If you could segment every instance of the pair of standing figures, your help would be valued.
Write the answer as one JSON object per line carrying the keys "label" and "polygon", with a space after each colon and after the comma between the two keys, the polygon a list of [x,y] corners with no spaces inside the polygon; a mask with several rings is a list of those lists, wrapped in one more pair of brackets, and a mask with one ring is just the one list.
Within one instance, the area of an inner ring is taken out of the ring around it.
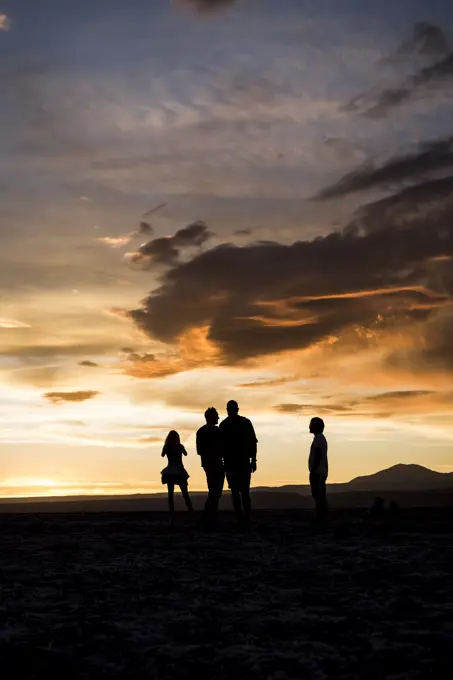
{"label": "pair of standing figures", "polygon": [[[220,500],[226,478],[231,494],[233,506],[239,524],[246,524],[250,523],[251,507],[250,490],[251,474],[256,471],[257,440],[251,420],[239,415],[239,407],[236,401],[228,401],[226,417],[218,427],[219,415],[215,408],[209,408],[205,413],[206,424],[198,430],[196,438],[197,452],[201,458],[201,462],[206,474],[208,489],[208,495],[205,507],[205,519],[210,524],[215,524]],[[169,508],[172,520],[174,516],[174,491],[175,485],[179,486],[189,511],[194,512],[188,490],[188,474],[183,465],[183,458],[187,453],[176,431],[171,431],[167,437],[161,456],[168,458],[168,465],[162,472],[162,483],[167,485]]]}

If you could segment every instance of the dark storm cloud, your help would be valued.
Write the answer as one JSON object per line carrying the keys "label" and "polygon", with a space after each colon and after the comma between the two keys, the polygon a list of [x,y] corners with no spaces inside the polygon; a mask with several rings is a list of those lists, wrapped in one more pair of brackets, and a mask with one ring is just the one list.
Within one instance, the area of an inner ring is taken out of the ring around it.
{"label": "dark storm cloud", "polygon": [[425,57],[439,57],[448,53],[450,46],[450,42],[449,38],[443,29],[439,26],[426,22],[417,22],[413,27],[410,35],[399,45],[390,59],[417,55]]}
{"label": "dark storm cloud", "polygon": [[427,88],[438,88],[449,83],[453,78],[453,52],[451,52],[433,64],[421,68],[396,86],[373,93],[362,94],[354,98],[342,108],[343,111],[357,113],[364,117],[375,119],[384,117],[393,109],[409,101],[419,94],[426,94]]}
{"label": "dark storm cloud", "polygon": [[429,173],[453,168],[453,136],[448,138],[421,145],[418,152],[392,158],[380,167],[365,166],[347,174],[334,184],[324,189],[316,196],[314,200],[326,200],[341,197],[356,192],[385,187],[389,185],[419,178]]}
{"label": "dark storm cloud", "polygon": [[401,43],[390,57],[382,61],[393,63],[396,67],[401,59],[413,61],[414,72],[409,76],[404,78],[393,87],[371,90],[355,97],[342,107],[345,112],[354,112],[364,117],[377,119],[385,116],[394,109],[409,101],[419,94],[426,94],[427,88],[433,87],[438,88],[453,78],[453,53],[450,40],[441,27],[425,22],[419,22],[412,28],[412,34]]}
{"label": "dark storm cloud", "polygon": [[43,395],[46,399],[55,405],[65,403],[76,403],[86,401],[91,399],[101,394],[97,391],[87,390],[82,391],[64,392],[48,392]]}
{"label": "dark storm cloud", "polygon": [[391,223],[395,229],[405,229],[407,225],[411,228],[417,227],[422,229],[426,224],[427,218],[432,223],[448,222],[453,214],[453,176],[445,178],[423,182],[403,190],[396,194],[363,206],[357,210],[347,229],[353,231],[361,230],[366,233],[377,231]]}
{"label": "dark storm cloud", "polygon": [[149,223],[142,221],[139,226],[139,234],[142,235],[150,235],[154,233],[154,229]]}
{"label": "dark storm cloud", "polygon": [[93,368],[95,367],[99,367],[99,364],[89,360],[80,361],[78,365],[84,367],[89,367]]}
{"label": "dark storm cloud", "polygon": [[390,88],[381,92],[377,98],[376,102],[363,111],[362,115],[369,118],[381,118],[385,116],[394,108],[410,100],[417,94],[430,86],[438,87],[453,78],[453,53],[451,53],[433,65],[421,69],[402,83],[400,87],[396,88]]}
{"label": "dark storm cloud", "polygon": [[137,263],[147,267],[153,264],[173,264],[177,262],[181,254],[181,252],[188,248],[199,248],[213,236],[203,221],[197,221],[178,231],[172,237],[161,237],[150,241],[141,246],[130,258],[133,263]]}
{"label": "dark storm cloud", "polygon": [[[161,279],[161,286],[150,294],[140,308],[129,313],[141,329],[153,337],[171,343],[190,328],[208,326],[210,339],[220,350],[226,363],[291,349],[303,348],[357,326],[371,324],[379,317],[423,320],[450,302],[451,296],[444,286],[439,288],[432,274],[437,268],[435,260],[453,254],[453,206],[450,202],[439,214],[436,205],[449,200],[451,187],[444,187],[436,202],[421,204],[422,217],[409,217],[402,228],[391,219],[376,230],[371,222],[379,216],[380,203],[367,205],[367,215],[361,215],[362,231],[357,230],[354,221],[343,231],[309,241],[301,241],[288,245],[273,242],[252,244],[242,248],[230,244],[216,247],[170,269]],[[404,191],[400,208],[404,212]],[[433,290],[426,287],[429,278]]]}

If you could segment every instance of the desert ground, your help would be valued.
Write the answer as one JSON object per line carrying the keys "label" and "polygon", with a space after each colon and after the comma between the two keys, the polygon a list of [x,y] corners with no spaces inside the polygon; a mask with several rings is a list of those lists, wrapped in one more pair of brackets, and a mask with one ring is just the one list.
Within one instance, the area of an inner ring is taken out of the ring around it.
{"label": "desert ground", "polygon": [[371,524],[363,511],[335,510],[325,531],[315,530],[307,510],[256,512],[252,529],[243,533],[235,528],[231,513],[222,513],[220,531],[213,533],[199,529],[181,512],[176,527],[170,530],[165,513],[3,514],[0,518],[1,553],[0,652],[2,678],[47,679],[194,678],[198,680],[312,678],[414,679],[445,677],[453,633],[453,563],[452,510],[436,508],[404,511],[398,519],[388,524]]}

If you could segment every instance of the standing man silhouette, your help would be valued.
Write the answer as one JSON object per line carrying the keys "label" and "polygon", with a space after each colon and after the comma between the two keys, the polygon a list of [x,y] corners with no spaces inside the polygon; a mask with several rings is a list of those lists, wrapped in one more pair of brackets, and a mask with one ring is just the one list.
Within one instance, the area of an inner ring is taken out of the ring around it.
{"label": "standing man silhouette", "polygon": [[205,519],[208,524],[215,525],[217,520],[218,506],[223,490],[225,475],[223,465],[222,454],[218,424],[219,418],[218,411],[212,407],[206,410],[205,414],[206,424],[197,431],[196,438],[196,446],[198,455],[201,457],[201,463],[206,475],[208,490],[208,495],[204,510]]}
{"label": "standing man silhouette", "polygon": [[236,401],[230,400],[227,405],[228,416],[219,426],[226,477],[231,492],[233,505],[239,525],[250,524],[251,510],[250,487],[251,479],[251,473],[257,471],[257,440],[253,426],[250,420],[239,415],[239,407]]}
{"label": "standing man silhouette", "polygon": [[316,507],[316,514],[317,522],[321,524],[325,522],[327,512],[326,483],[328,475],[328,446],[327,441],[324,435],[324,421],[318,417],[313,417],[310,422],[309,430],[314,436],[310,451],[309,462],[310,485],[312,494]]}

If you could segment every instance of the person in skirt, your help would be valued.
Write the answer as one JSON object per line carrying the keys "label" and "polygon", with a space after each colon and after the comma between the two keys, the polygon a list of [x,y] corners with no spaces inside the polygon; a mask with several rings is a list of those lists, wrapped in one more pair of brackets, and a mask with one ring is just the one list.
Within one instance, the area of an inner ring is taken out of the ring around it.
{"label": "person in skirt", "polygon": [[188,489],[188,481],[189,475],[186,470],[183,463],[183,456],[187,456],[187,451],[181,443],[179,434],[172,429],[167,436],[161,455],[167,458],[168,462],[167,466],[161,471],[162,484],[167,485],[168,493],[168,500],[171,522],[174,522],[174,491],[175,485],[179,486],[189,512],[193,514],[193,508]]}

